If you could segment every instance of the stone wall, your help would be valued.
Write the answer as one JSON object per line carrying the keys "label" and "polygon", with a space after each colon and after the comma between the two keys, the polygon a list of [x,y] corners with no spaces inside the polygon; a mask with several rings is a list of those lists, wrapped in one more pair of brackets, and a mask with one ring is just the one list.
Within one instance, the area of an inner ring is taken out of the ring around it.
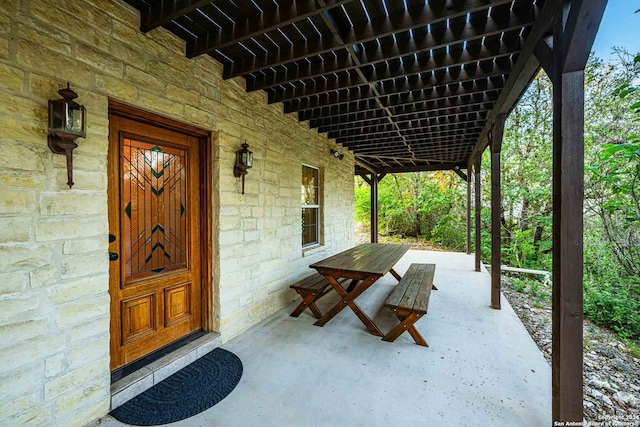
{"label": "stone wall", "polygon": [[[108,97],[214,131],[214,289],[215,325],[226,341],[294,299],[287,284],[309,273],[308,264],[353,244],[353,157],[348,153],[341,162],[328,155],[333,143],[297,121],[295,115],[283,115],[281,105],[267,105],[264,92],[245,93],[244,79],[221,80],[221,65],[206,55],[189,61],[184,55],[185,43],[162,28],[142,35],[137,11],[119,0],[0,0],[0,197],[0,425],[82,425],[106,413],[109,407],[109,309],[107,243],[107,193]],[[78,101],[88,109],[88,134],[74,154],[74,190],[67,189],[64,157],[51,154],[46,145],[47,99],[58,98],[57,92],[68,80],[79,95]],[[324,245],[303,253],[301,246],[300,191],[301,162],[319,167],[323,177]],[[246,138],[254,152],[255,164],[247,177],[245,196],[240,194],[240,181],[232,175],[235,152]]]}

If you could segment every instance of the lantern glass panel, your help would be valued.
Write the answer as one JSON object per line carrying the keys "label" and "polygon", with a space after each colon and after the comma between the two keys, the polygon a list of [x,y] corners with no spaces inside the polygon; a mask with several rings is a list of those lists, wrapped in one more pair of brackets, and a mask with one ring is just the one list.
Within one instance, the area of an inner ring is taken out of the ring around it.
{"label": "lantern glass panel", "polygon": [[63,120],[64,112],[65,105],[64,100],[49,101],[49,126],[50,132],[54,132],[63,131],[65,128],[63,124]]}
{"label": "lantern glass panel", "polygon": [[248,168],[252,168],[253,154],[251,151],[247,150],[242,152],[242,164]]}
{"label": "lantern glass panel", "polygon": [[84,109],[81,105],[69,103],[66,107],[67,118],[66,123],[66,131],[79,135],[85,135],[85,130]]}

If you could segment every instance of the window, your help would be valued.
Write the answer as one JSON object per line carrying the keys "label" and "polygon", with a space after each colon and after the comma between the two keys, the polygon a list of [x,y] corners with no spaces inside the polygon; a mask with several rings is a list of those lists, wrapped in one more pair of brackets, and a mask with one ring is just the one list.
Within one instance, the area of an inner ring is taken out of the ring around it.
{"label": "window", "polygon": [[319,186],[319,170],[313,167],[302,165],[302,179],[301,192],[302,214],[302,246],[304,247],[320,243],[319,242],[320,217]]}

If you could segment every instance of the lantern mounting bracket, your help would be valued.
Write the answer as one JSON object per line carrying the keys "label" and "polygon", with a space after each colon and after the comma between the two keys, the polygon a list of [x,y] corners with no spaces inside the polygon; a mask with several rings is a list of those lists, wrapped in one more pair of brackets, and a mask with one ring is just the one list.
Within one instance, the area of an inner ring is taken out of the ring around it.
{"label": "lantern mounting bracket", "polygon": [[233,172],[235,177],[242,177],[242,194],[244,194],[245,182],[245,176],[253,164],[253,153],[248,149],[249,145],[245,141],[242,145],[242,149],[238,150],[236,153],[236,161]]}
{"label": "lantern mounting bracket", "polygon": [[49,126],[48,145],[51,151],[55,154],[61,154],[66,156],[67,180],[67,184],[71,189],[74,184],[73,179],[73,150],[79,146],[75,141],[78,137],[86,137],[86,111],[84,107],[73,100],[79,96],[71,89],[68,82],[67,87],[59,90],[58,93],[64,99],[53,100],[49,100]]}

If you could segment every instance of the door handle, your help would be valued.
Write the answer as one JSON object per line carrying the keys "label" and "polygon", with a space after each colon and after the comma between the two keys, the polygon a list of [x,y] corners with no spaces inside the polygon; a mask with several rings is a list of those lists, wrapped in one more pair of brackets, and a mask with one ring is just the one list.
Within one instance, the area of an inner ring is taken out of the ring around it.
{"label": "door handle", "polygon": [[110,261],[114,261],[118,260],[119,256],[117,253],[113,252],[109,252],[109,259]]}

